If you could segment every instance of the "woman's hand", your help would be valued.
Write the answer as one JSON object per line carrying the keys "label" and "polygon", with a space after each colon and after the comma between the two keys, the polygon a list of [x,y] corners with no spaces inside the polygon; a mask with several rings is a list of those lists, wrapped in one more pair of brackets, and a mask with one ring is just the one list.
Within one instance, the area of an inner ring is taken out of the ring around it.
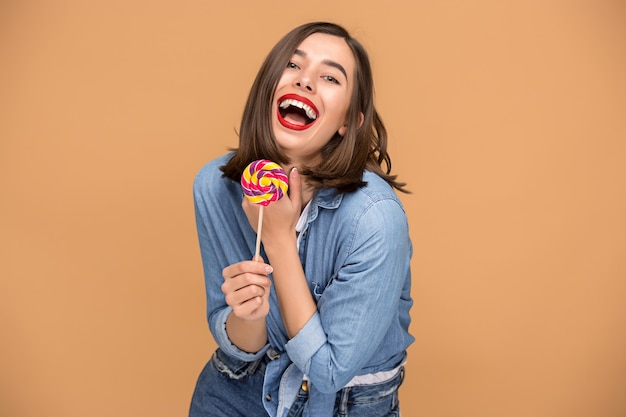
{"label": "woman's hand", "polygon": [[[291,169],[289,176],[289,194],[285,196],[281,199],[273,202],[264,208],[261,238],[266,249],[270,246],[276,244],[283,244],[287,242],[291,239],[295,240],[295,227],[297,223],[303,207],[301,184],[301,177],[296,169]],[[259,212],[260,206],[251,202],[244,197],[242,203],[242,207],[252,227],[256,230],[258,223]]]}
{"label": "woman's hand", "polygon": [[234,315],[240,319],[248,321],[252,321],[264,319],[269,312],[269,298],[271,282],[268,276],[272,271],[272,267],[264,263],[262,259],[259,258],[253,261],[244,261],[230,265],[222,271],[224,282],[220,288],[225,295],[225,301],[232,309]]}

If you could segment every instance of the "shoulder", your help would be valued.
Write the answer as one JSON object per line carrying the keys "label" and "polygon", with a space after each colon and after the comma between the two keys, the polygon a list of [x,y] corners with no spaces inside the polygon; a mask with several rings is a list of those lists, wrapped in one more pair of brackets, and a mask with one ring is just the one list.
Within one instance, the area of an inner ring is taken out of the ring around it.
{"label": "shoulder", "polygon": [[[341,195],[341,200],[330,224],[335,236],[345,249],[343,261],[360,250],[374,250],[379,254],[385,254],[395,250],[398,254],[401,247],[409,250],[410,246],[409,228],[407,215],[401,202],[394,190],[384,179],[373,173],[366,172],[362,178],[367,184],[352,192]],[[332,216],[333,212],[327,215]]]}
{"label": "shoulder", "polygon": [[382,178],[370,171],[366,171],[363,176],[363,180],[367,184],[355,191],[344,195],[342,204],[353,210],[357,207],[364,209],[371,208],[375,206],[385,206],[394,207],[404,213],[404,209],[400,200],[392,187]]}
{"label": "shoulder", "polygon": [[[319,212],[326,219],[332,219],[327,226],[333,228],[333,230],[342,231],[341,235],[351,239],[358,235],[364,234],[366,239],[376,234],[396,231],[401,232],[408,230],[408,220],[404,207],[394,190],[385,180],[374,173],[366,171],[363,177],[366,185],[352,192],[346,193],[339,193],[330,189],[325,189],[318,201],[319,208],[326,209]],[[319,213],[313,212],[312,218],[316,217]]]}
{"label": "shoulder", "polygon": [[210,161],[200,168],[194,180],[194,190],[211,188],[216,185],[228,180],[223,177],[220,167],[227,163],[232,156],[232,154],[225,154]]}
{"label": "shoulder", "polygon": [[193,185],[194,198],[197,200],[208,200],[223,201],[228,196],[239,197],[241,193],[241,189],[238,183],[223,176],[223,172],[219,168],[227,163],[233,154],[226,154],[210,161],[200,168],[194,180]]}

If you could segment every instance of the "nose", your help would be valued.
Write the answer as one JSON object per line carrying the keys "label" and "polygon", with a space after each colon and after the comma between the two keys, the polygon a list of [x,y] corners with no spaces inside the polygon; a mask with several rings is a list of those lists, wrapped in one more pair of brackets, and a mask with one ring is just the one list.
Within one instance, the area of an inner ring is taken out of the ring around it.
{"label": "nose", "polygon": [[313,90],[313,88],[307,83],[303,83],[299,81],[295,83],[297,84],[296,85],[301,88],[306,89],[308,91],[312,92]]}
{"label": "nose", "polygon": [[304,73],[302,73],[295,81],[295,85],[299,88],[305,90],[309,92],[313,92],[314,90],[314,85],[309,76]]}

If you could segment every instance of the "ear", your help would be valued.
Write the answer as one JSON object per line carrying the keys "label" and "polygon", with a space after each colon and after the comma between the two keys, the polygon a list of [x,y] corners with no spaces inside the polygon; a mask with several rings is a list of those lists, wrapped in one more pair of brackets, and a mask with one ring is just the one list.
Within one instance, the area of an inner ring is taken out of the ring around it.
{"label": "ear", "polygon": [[[347,123],[346,123],[338,129],[338,131],[339,135],[343,137],[345,135],[347,127]],[[364,120],[364,115],[361,111],[359,114],[359,128],[362,127]]]}

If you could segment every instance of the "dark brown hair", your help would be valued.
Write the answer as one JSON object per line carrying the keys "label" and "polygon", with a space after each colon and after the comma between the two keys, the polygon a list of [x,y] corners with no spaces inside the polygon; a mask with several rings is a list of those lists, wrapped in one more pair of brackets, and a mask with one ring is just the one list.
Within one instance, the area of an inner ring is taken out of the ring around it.
{"label": "dark brown hair", "polygon": [[[329,34],[345,39],[355,58],[355,85],[348,111],[346,134],[342,137],[338,133],[321,149],[322,155],[321,162],[316,166],[298,167],[300,171],[315,188],[334,188],[341,192],[350,192],[366,184],[362,180],[363,171],[367,169],[376,173],[399,191],[406,192],[405,184],[396,181],[396,176],[391,174],[391,161],[387,149],[387,132],[374,104],[374,91],[373,78],[369,57],[363,46],[342,27],[333,23],[313,22],[297,27],[285,35],[272,49],[263,63],[252,86],[245,106],[239,131],[239,145],[230,161],[220,168],[226,177],[239,181],[242,172],[250,162],[259,159],[269,159],[283,166],[290,163],[289,159],[282,153],[275,140],[272,128],[273,96],[277,85],[287,65],[299,45],[309,36],[315,33]],[[361,124],[361,112],[364,117]]]}

